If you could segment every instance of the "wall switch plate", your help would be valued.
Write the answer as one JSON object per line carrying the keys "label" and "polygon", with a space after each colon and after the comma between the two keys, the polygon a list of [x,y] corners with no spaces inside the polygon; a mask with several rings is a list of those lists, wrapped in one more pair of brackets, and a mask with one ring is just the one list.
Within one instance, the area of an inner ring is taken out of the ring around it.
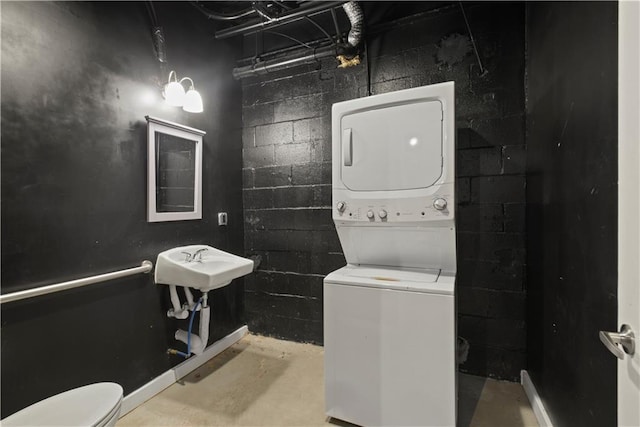
{"label": "wall switch plate", "polygon": [[217,214],[218,220],[218,225],[221,226],[226,226],[228,222],[227,212],[220,212]]}

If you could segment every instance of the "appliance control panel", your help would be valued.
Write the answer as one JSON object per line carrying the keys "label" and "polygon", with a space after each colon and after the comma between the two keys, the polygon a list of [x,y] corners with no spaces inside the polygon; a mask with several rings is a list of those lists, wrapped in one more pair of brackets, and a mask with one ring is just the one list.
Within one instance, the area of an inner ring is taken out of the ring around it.
{"label": "appliance control panel", "polygon": [[395,223],[429,221],[453,218],[452,208],[454,204],[453,194],[438,193],[431,196],[411,199],[385,200],[360,200],[354,199],[347,201],[340,200],[334,203],[333,212],[334,219],[344,221],[379,223]]}

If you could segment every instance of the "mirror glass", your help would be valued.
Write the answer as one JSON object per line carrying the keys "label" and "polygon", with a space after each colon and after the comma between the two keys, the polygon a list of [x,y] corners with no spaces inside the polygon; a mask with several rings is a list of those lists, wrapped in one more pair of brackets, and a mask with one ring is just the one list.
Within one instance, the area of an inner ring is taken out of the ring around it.
{"label": "mirror glass", "polygon": [[148,222],[154,222],[198,219],[202,219],[201,204],[202,193],[201,189],[202,177],[202,148],[204,131],[149,116],[145,116],[148,122]]}
{"label": "mirror glass", "polygon": [[189,212],[195,210],[194,184],[195,179],[196,141],[190,140],[159,132],[155,132],[156,154],[156,212]]}

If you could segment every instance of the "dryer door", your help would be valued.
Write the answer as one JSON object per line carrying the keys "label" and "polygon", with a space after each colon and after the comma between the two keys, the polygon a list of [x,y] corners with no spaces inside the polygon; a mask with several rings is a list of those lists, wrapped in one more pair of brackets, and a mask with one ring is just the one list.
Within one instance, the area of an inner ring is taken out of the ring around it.
{"label": "dryer door", "polygon": [[381,108],[356,112],[343,116],[341,123],[341,178],[345,186],[352,191],[388,191],[427,188],[437,183],[442,174],[443,160],[443,132],[442,128],[443,112],[441,101],[436,100],[428,100],[388,106]]}

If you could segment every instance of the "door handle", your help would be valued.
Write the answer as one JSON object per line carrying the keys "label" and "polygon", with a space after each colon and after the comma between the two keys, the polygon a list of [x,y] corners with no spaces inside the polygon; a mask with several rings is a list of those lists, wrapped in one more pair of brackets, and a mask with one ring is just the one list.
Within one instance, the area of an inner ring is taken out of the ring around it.
{"label": "door handle", "polygon": [[348,128],[343,130],[342,141],[343,154],[343,158],[344,166],[352,166],[352,129]]}
{"label": "door handle", "polygon": [[630,326],[626,324],[622,324],[619,334],[615,332],[600,331],[599,334],[600,339],[610,352],[623,361],[625,353],[631,355],[635,354],[635,336]]}

